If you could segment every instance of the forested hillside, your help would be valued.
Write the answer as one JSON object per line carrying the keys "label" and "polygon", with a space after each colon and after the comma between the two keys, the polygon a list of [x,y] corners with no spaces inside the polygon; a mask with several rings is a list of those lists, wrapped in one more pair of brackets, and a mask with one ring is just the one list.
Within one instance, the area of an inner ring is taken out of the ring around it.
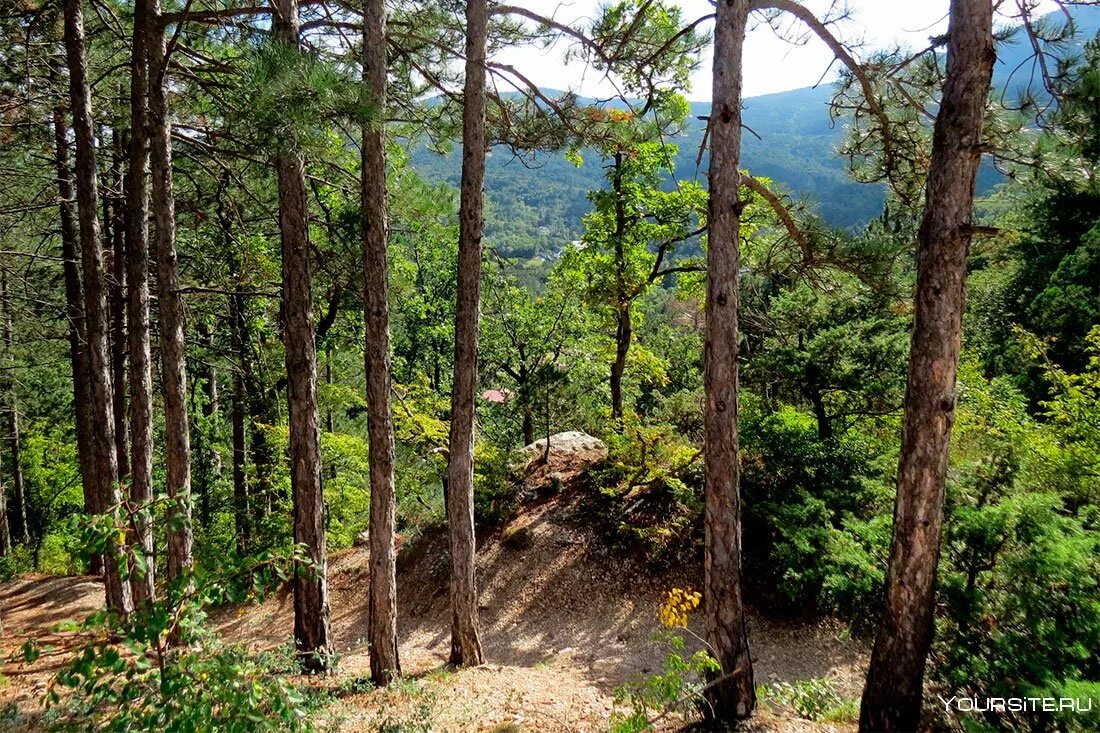
{"label": "forested hillside", "polygon": [[[701,17],[679,0],[614,0],[569,23],[541,3],[487,0],[7,0],[0,17],[0,731],[368,731],[375,733],[676,730],[1093,733],[1100,725],[1100,2],[940,0],[946,30],[918,48],[868,48],[872,1],[722,0]],[[834,84],[743,100],[746,79],[763,72],[745,41],[778,28],[787,41],[824,44],[840,73]],[[560,51],[562,90],[540,89],[510,49]],[[572,93],[577,64],[606,77],[617,96],[601,102]],[[706,57],[709,105],[687,101]]]}
{"label": "forested hillside", "polygon": [[[828,83],[812,87],[744,99],[744,122],[749,132],[744,139],[744,166],[753,174],[771,179],[783,190],[819,213],[828,224],[845,229],[858,229],[881,212],[885,194],[881,187],[860,185],[849,176],[846,161],[836,153],[844,140],[844,119],[829,115],[834,91]],[[555,252],[561,241],[578,238],[580,220],[590,207],[584,193],[598,186],[603,177],[599,155],[587,155],[579,168],[556,152],[518,157],[505,148],[497,148],[488,165],[493,172],[488,185],[488,233],[495,247],[505,255],[526,258]],[[1029,93],[1045,96],[1028,41],[1018,36],[999,46],[993,84],[1003,98],[1013,99]],[[671,179],[694,180],[704,178],[710,154],[702,146],[705,121],[711,111],[709,103],[693,102],[683,130],[667,139],[677,147]],[[418,146],[411,158],[426,179],[458,185],[459,157],[456,152],[442,157]],[[1071,9],[1080,33],[1053,53],[1060,56],[1080,54],[1084,41],[1100,32],[1100,8],[1074,5]],[[990,161],[983,169],[979,179],[979,192],[987,194],[1004,179]],[[1058,12],[1043,17],[1043,24],[1057,23]]]}

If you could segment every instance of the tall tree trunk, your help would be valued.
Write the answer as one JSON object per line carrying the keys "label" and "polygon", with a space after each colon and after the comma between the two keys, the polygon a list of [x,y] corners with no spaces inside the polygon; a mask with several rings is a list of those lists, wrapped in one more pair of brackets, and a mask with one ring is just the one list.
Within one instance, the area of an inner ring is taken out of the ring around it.
{"label": "tall tree trunk", "polygon": [[521,408],[522,412],[522,420],[521,427],[523,446],[531,445],[534,441],[534,421],[533,408],[528,402],[524,402]]}
{"label": "tall tree trunk", "polygon": [[222,467],[221,457],[215,446],[215,420],[220,408],[218,373],[210,358],[213,351],[213,335],[207,323],[201,321],[197,328],[200,342],[207,357],[202,367],[203,386],[203,399],[201,409],[203,420],[201,425],[195,430],[196,444],[195,452],[200,456],[196,478],[196,489],[201,497],[200,521],[204,527],[209,528],[212,518],[212,492],[216,478],[220,476]]}
{"label": "tall tree trunk", "polygon": [[748,0],[720,0],[717,5],[713,70],[713,102],[710,124],[711,141],[710,180],[705,343],[705,571],[704,588],[708,643],[721,667],[707,693],[714,718],[729,724],[750,716],[755,706],[755,693],[741,588],[741,512],[739,486],[738,404],[739,218],[745,204],[739,199],[741,131],[742,57],[749,6]]}
{"label": "tall tree trunk", "polygon": [[475,397],[476,391],[480,280],[483,226],[483,190],[486,154],[485,118],[486,114],[485,79],[486,75],[487,15],[486,0],[468,0],[466,6],[466,51],[463,122],[463,149],[460,202],[454,373],[449,448],[447,508],[450,539],[451,571],[452,634],[450,660],[453,664],[475,666],[483,663],[478,620],[473,470]]}
{"label": "tall tree trunk", "polygon": [[[121,171],[124,152],[123,136],[116,126],[112,134],[112,158],[110,195],[111,205],[111,279],[109,295],[111,326],[110,336],[113,390],[113,407],[115,423],[115,442],[120,484],[127,485],[129,481],[129,423],[127,413],[127,388],[128,382],[127,363],[126,286],[126,219],[124,202],[116,191],[124,188]],[[137,583],[132,583],[137,602]]]}
{"label": "tall tree trunk", "polygon": [[925,663],[932,639],[935,584],[941,544],[946,471],[956,398],[956,381],[966,289],[966,266],[971,237],[971,219],[976,177],[980,162],[985,107],[995,59],[991,0],[953,0],[951,4],[945,85],[935,123],[923,218],[918,235],[917,278],[911,348],[892,546],[887,578],[885,612],[874,646],[861,708],[861,731],[910,731],[920,724]]}
{"label": "tall tree trunk", "polygon": [[276,453],[268,433],[268,427],[277,424],[279,417],[277,407],[274,401],[275,392],[261,383],[256,363],[247,352],[249,348],[249,328],[246,322],[245,329],[246,337],[243,342],[246,349],[245,359],[242,363],[245,369],[245,386],[248,397],[249,415],[249,444],[252,469],[250,499],[255,518],[260,521],[271,512],[274,506],[275,490],[273,484],[273,476]]}
{"label": "tall tree trunk", "polygon": [[616,316],[615,355],[610,372],[610,389],[612,405],[612,420],[621,421],[624,413],[623,388],[623,380],[633,333],[630,303],[628,302],[619,306]]}
{"label": "tall tree trunk", "polygon": [[[57,182],[68,335],[74,394],[74,421],[84,503],[85,515],[99,513],[98,503],[94,488],[94,466],[92,444],[94,431],[87,402],[89,391],[83,308],[83,290],[80,278],[76,225],[72,205],[73,198],[67,130],[64,109],[59,105],[53,109],[54,159]],[[103,555],[95,554],[90,559],[88,571],[93,575],[103,574]]]}
{"label": "tall tree trunk", "polygon": [[[11,542],[26,542],[29,538],[27,521],[25,487],[22,466],[22,448],[18,401],[15,392],[14,371],[9,371],[4,380],[4,409],[7,413],[8,423],[7,437],[9,441],[11,485],[10,500],[6,502],[5,512]],[[3,310],[3,342],[9,370],[15,367],[12,306],[7,269],[0,269],[0,306]]]}
{"label": "tall tree trunk", "polygon": [[[330,647],[329,609],[326,571],[326,560],[317,385],[317,367],[308,238],[308,212],[304,157],[300,151],[285,148],[276,155],[275,163],[278,179],[280,229],[282,241],[282,299],[288,387],[289,439],[293,507],[294,541],[303,545],[316,568],[309,570],[297,569],[294,579],[295,631],[296,646],[304,667],[313,673],[328,670]],[[299,49],[298,0],[273,0],[273,29],[276,42],[289,49]]]}
{"label": "tall tree trunk", "polygon": [[246,382],[250,370],[247,341],[247,328],[244,297],[239,290],[243,285],[242,262],[234,247],[231,218],[222,197],[229,182],[228,175],[224,173],[218,189],[218,216],[223,244],[231,253],[232,273],[238,290],[229,296],[231,350],[236,361],[233,373],[231,425],[232,435],[232,472],[234,525],[238,555],[245,555],[251,544],[251,516],[249,504],[249,491],[246,475],[247,454],[246,433],[246,419],[249,403]]}
{"label": "tall tree trunk", "polygon": [[[149,161],[149,126],[147,109],[148,91],[149,26],[152,18],[151,0],[135,0],[135,18],[132,38],[129,165],[124,184],[127,214],[126,231],[126,300],[130,395],[129,415],[130,435],[129,499],[134,508],[146,506],[153,500],[153,431],[150,326],[149,247],[148,237],[149,187],[147,172]],[[132,555],[141,557],[145,571],[132,582],[135,605],[141,605],[153,598],[155,591],[155,562],[152,526],[149,512],[142,511],[133,515],[130,542]]]}
{"label": "tall tree trunk", "polygon": [[152,207],[154,218],[162,385],[165,425],[165,458],[168,496],[172,499],[167,515],[168,579],[173,582],[183,576],[192,566],[191,462],[183,304],[180,289],[175,238],[175,209],[172,172],[171,124],[166,99],[166,75],[168,59],[164,27],[159,21],[158,2],[151,2],[149,25],[149,132],[152,181]]}
{"label": "tall tree trunk", "polygon": [[[326,386],[331,388],[334,383],[333,380],[332,367],[333,351],[331,341],[325,346],[325,358],[324,377]],[[335,432],[334,413],[331,404],[326,406],[324,421],[324,428],[325,432],[331,434]],[[337,467],[334,463],[326,467],[326,477],[329,481],[335,479],[337,475]]]}
{"label": "tall tree trunk", "polygon": [[8,506],[6,491],[3,480],[2,472],[0,472],[0,557],[5,557],[10,553],[12,548],[9,525]]}
{"label": "tall tree trunk", "polygon": [[[0,469],[0,557],[6,556],[10,553],[12,546],[11,540],[12,528],[16,521],[9,513],[7,492],[3,478],[3,471]],[[3,309],[4,324],[6,337],[10,301],[8,295],[7,269],[0,268],[0,305]],[[3,390],[3,397],[7,398],[10,378],[4,379]],[[8,342],[5,336],[4,343]]]}
{"label": "tall tree trunk", "polygon": [[[88,403],[94,428],[92,445],[95,491],[104,510],[119,504],[112,401],[112,390],[108,349],[108,325],[103,254],[97,215],[97,189],[92,110],[87,75],[82,0],[66,0],[64,14],[64,35],[70,79],[70,90],[76,157],[75,175],[84,295],[85,326],[88,358],[89,388]],[[132,608],[129,582],[123,576],[121,564],[125,562],[125,555],[113,538],[108,541],[105,562],[106,598],[108,607],[122,614],[128,614]]]}
{"label": "tall tree trunk", "polygon": [[394,453],[394,435],[390,403],[391,367],[389,321],[387,248],[388,240],[385,132],[387,66],[386,49],[386,13],[384,0],[367,0],[364,9],[364,73],[365,91],[376,112],[375,119],[364,125],[362,152],[362,248],[364,272],[365,365],[368,405],[369,466],[371,501],[369,529],[370,565],[369,622],[368,635],[372,680],[384,685],[400,674],[397,640]]}
{"label": "tall tree trunk", "polygon": [[[234,525],[238,555],[243,555],[248,549],[251,543],[251,528],[248,489],[246,481],[246,459],[247,453],[245,429],[246,409],[247,398],[243,374],[239,365],[233,372],[233,394],[231,419],[232,427],[232,472]],[[234,352],[239,348],[236,323],[234,325]],[[238,316],[235,311],[233,317],[235,322]],[[235,300],[240,296],[232,296]]]}
{"label": "tall tree trunk", "polygon": [[623,152],[617,151],[614,157],[614,169],[613,186],[615,197],[615,228],[614,241],[617,297],[616,312],[615,357],[611,367],[610,378],[610,388],[612,407],[612,418],[621,426],[623,415],[623,391],[622,386],[630,344],[632,339],[631,305],[626,289],[624,239],[626,235],[626,216],[624,196],[622,188],[623,178]]}
{"label": "tall tree trunk", "polygon": [[832,419],[829,415],[824,400],[825,394],[823,389],[819,383],[821,371],[816,362],[810,360],[805,370],[802,390],[803,394],[810,403],[816,420],[819,438],[824,441],[832,439],[833,435]]}

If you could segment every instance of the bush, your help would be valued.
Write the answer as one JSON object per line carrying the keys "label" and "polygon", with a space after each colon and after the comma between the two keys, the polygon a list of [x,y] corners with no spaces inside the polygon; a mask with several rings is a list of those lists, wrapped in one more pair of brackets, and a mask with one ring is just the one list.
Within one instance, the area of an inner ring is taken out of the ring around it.
{"label": "bush", "polygon": [[509,518],[518,506],[520,482],[515,474],[515,456],[510,451],[489,443],[479,443],[476,448],[474,474],[474,503],[475,515],[478,525],[484,527],[496,527]]}
{"label": "bush", "polygon": [[150,658],[150,648],[140,640],[128,637],[120,649],[106,642],[88,645],[78,657],[58,674],[50,693],[49,728],[58,731],[82,731],[92,729],[108,731],[223,732],[310,731],[308,699],[279,675],[287,671],[273,655],[254,656],[242,647],[221,644],[212,634],[195,634],[189,646],[159,658]]}
{"label": "bush", "polygon": [[840,721],[853,717],[853,703],[842,699],[833,683],[824,677],[787,683],[777,683],[762,690],[758,697],[767,702],[791,709],[800,716],[811,721],[822,721],[827,720]]}
{"label": "bush", "polygon": [[613,544],[628,552],[639,552],[655,564],[664,564],[695,556],[702,538],[703,483],[701,451],[682,437],[670,425],[644,425],[628,415],[622,432],[607,436],[609,455],[602,469],[595,472],[592,481],[597,490],[593,516],[598,517]]}
{"label": "bush", "polygon": [[[1081,375],[1067,374],[1049,363],[1043,367],[1054,388],[1042,423],[1027,416],[1024,397],[1003,379],[986,380],[970,360],[964,359],[960,373],[962,385],[947,497],[944,550],[941,561],[937,632],[932,658],[932,676],[953,692],[982,697],[1041,696],[1074,697],[1059,691],[1093,689],[1100,678],[1100,660],[1094,651],[1100,647],[1100,512],[1095,503],[1095,478],[1080,470],[1082,462],[1095,461],[1097,405],[1100,392],[1100,359]],[[986,720],[1005,730],[1055,726],[1059,729],[1093,730],[1082,715],[1055,722],[1045,713],[989,713]],[[1031,354],[1043,355],[1038,343],[1024,339]]]}
{"label": "bush", "polygon": [[[786,405],[767,413],[749,405],[743,410],[741,480],[746,577],[761,598],[785,607],[837,610],[828,603],[824,593],[827,586],[835,593],[848,576],[848,567],[855,559],[851,551],[866,544],[867,537],[849,536],[849,532],[869,529],[867,522],[877,515],[889,514],[890,492],[874,459],[881,452],[858,435],[822,440],[812,417]],[[857,592],[875,593],[875,584],[869,567],[859,585],[848,585],[841,594],[844,606],[854,609],[873,604],[873,598],[857,597]]]}
{"label": "bush", "polygon": [[690,614],[700,605],[701,594],[675,587],[669,593],[659,612],[662,629],[654,638],[668,646],[669,651],[662,663],[661,672],[637,680],[616,690],[616,703],[622,708],[612,713],[610,724],[610,733],[637,733],[654,730],[654,720],[672,715],[688,715],[704,703],[703,695],[707,678],[720,671],[719,663],[707,650],[700,650],[685,656],[685,640],[676,630],[687,628]]}
{"label": "bush", "polygon": [[1079,680],[1067,680],[1047,689],[1035,691],[1033,695],[1060,699],[1069,698],[1079,702],[1079,709],[1074,711],[1060,711],[1052,714],[1054,727],[1066,733],[1094,733],[1100,729],[1100,706],[1095,704],[1100,698],[1100,682],[1087,682]]}
{"label": "bush", "polygon": [[980,506],[957,508],[948,536],[955,562],[945,568],[942,584],[944,614],[940,621],[936,655],[936,677],[955,689],[976,691],[983,695],[1018,696],[1027,688],[1056,688],[1069,679],[1100,680],[1100,661],[1094,652],[1100,648],[1100,539],[1095,510],[1068,516],[1059,498],[1048,494],[1024,493]]}
{"label": "bush", "polygon": [[848,621],[855,634],[873,634],[880,619],[884,601],[885,575],[892,530],[892,515],[881,514],[864,520],[849,516],[841,520],[841,526],[830,530],[822,560],[822,577],[819,607]]}
{"label": "bush", "polygon": [[[58,672],[46,694],[47,718],[51,730],[162,731],[168,733],[282,731],[311,731],[309,699],[281,675],[298,670],[292,653],[253,655],[241,646],[225,644],[204,627],[208,607],[257,599],[282,585],[293,571],[314,572],[302,547],[289,554],[264,554],[249,562],[213,573],[197,570],[164,587],[161,596],[123,618],[108,610],[91,615],[82,626],[83,630],[96,632],[76,657]],[[111,515],[100,515],[84,525],[84,547],[101,550],[108,536],[120,532]],[[39,650],[29,642],[23,649],[29,663],[35,660]]]}

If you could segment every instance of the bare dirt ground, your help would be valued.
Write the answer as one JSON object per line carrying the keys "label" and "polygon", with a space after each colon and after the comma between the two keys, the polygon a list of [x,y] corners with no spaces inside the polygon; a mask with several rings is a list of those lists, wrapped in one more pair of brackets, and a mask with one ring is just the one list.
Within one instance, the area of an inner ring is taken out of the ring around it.
{"label": "bare dirt ground", "polygon": [[[349,682],[368,676],[369,664],[365,642],[368,576],[366,552],[356,549],[336,553],[330,560],[332,627],[340,660],[340,672],[320,684],[345,690],[330,709],[327,724],[341,731],[605,731],[614,703],[615,689],[636,676],[658,670],[668,649],[654,640],[659,605],[670,587],[698,587],[698,570],[676,569],[655,575],[648,568],[607,551],[577,519],[582,509],[566,494],[533,505],[495,535],[482,540],[478,561],[485,667],[455,671],[445,668],[450,622],[446,577],[448,564],[443,534],[428,535],[403,546],[399,562],[401,658],[406,681],[386,689],[361,691]],[[0,643],[5,658],[0,703],[34,708],[53,673],[81,640],[76,634],[51,630],[61,621],[82,619],[102,602],[102,588],[91,579],[30,577],[0,586],[0,598],[5,634]],[[845,697],[858,697],[867,650],[864,645],[844,638],[840,624],[773,620],[753,614],[749,625],[757,684],[829,677]],[[292,600],[285,591],[254,607],[221,610],[212,617],[225,637],[261,649],[288,643],[292,627]],[[749,730],[808,731],[846,730],[854,726],[814,724],[788,714],[762,711]],[[58,648],[29,667],[17,659],[22,642],[32,638]]]}
{"label": "bare dirt ground", "polygon": [[[86,632],[62,631],[57,627],[80,621],[103,607],[104,595],[102,583],[96,578],[88,576],[65,577],[29,575],[0,585],[0,617],[3,623],[3,633],[0,637],[0,674],[0,709],[13,704],[19,710],[37,712],[51,678],[90,637]],[[32,665],[24,662],[23,645],[30,642],[40,650],[41,655]],[[6,723],[0,717],[0,730]]]}

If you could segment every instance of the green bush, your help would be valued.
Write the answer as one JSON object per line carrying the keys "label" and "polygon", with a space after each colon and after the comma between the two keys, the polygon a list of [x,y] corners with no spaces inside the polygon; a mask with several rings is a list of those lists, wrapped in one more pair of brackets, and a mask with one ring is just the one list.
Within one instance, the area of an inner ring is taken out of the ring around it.
{"label": "green bush", "polygon": [[655,564],[668,564],[678,559],[694,557],[702,539],[703,484],[701,450],[686,440],[670,425],[646,425],[628,415],[621,433],[613,433],[607,437],[609,456],[602,468],[594,473],[592,482],[595,487],[593,516],[598,518],[611,542],[624,551],[640,553]]}
{"label": "green bush", "polygon": [[892,530],[892,515],[880,514],[865,520],[849,516],[841,520],[841,526],[830,530],[822,559],[821,608],[847,620],[856,634],[873,635],[883,607],[885,574]]}
{"label": "green bush", "polygon": [[979,506],[957,508],[948,531],[948,542],[955,546],[952,563],[946,566],[941,585],[944,602],[937,643],[936,676],[954,689],[979,691],[986,695],[1005,696],[1020,695],[1023,689],[1057,687],[1068,679],[1100,680],[1100,590],[1100,534],[1095,507],[1078,515],[1068,515],[1060,499],[1047,493],[1023,493]]}
{"label": "green bush", "polygon": [[701,594],[675,587],[668,594],[658,614],[663,627],[654,638],[668,647],[668,652],[663,660],[660,672],[639,678],[615,691],[615,699],[618,709],[611,714],[610,733],[637,733],[654,730],[655,721],[674,715],[688,716],[706,703],[703,696],[708,679],[720,672],[720,664],[705,648],[690,654],[685,653],[685,639],[677,630],[684,629],[686,634],[693,635],[687,628],[690,615],[700,604]]}
{"label": "green bush", "polygon": [[195,634],[190,645],[159,657],[150,655],[150,646],[128,635],[121,649],[107,642],[87,646],[79,656],[58,674],[50,691],[48,726],[54,731],[143,731],[233,733],[311,730],[309,699],[280,676],[287,671],[273,655],[253,655],[242,647],[222,644],[213,634]]}
{"label": "green bush", "polygon": [[[161,595],[123,618],[110,611],[96,612],[79,627],[90,632],[91,640],[55,676],[46,694],[47,720],[50,730],[157,731],[172,733],[282,731],[311,731],[309,697],[289,683],[284,675],[299,670],[292,652],[253,655],[245,647],[224,643],[204,626],[208,607],[257,600],[285,583],[293,572],[315,572],[301,546],[288,554],[268,553],[212,573],[198,569],[163,587]],[[101,552],[107,538],[121,530],[112,515],[100,515],[81,527],[84,548]],[[29,641],[23,649],[27,662],[33,662],[40,651]]]}
{"label": "green bush", "polygon": [[789,708],[803,718],[813,721],[833,720],[838,721],[848,719],[852,713],[852,702],[843,700],[839,694],[833,682],[825,678],[808,679],[787,683],[778,683],[763,689],[759,697],[767,703]]}
{"label": "green bush", "polygon": [[[1082,374],[1068,374],[1047,361],[1042,367],[1053,389],[1041,422],[1027,415],[1025,397],[1004,379],[985,380],[971,359],[964,359],[960,373],[961,393],[947,497],[944,548],[941,564],[936,643],[932,655],[932,676],[953,691],[981,696],[1064,696],[1059,689],[1094,689],[1100,675],[1100,519],[1096,503],[1094,470],[1080,470],[1095,460],[1096,426],[1100,411],[1100,357]],[[1044,712],[1023,715],[990,715],[1000,730],[1052,725],[1060,729],[1092,730],[1081,716],[1052,723]],[[1044,353],[1039,343],[1025,336],[1024,347],[1036,357]]]}
{"label": "green bush", "polygon": [[511,516],[518,504],[520,483],[516,475],[516,457],[508,450],[489,443],[480,443],[476,448],[474,476],[474,501],[475,517],[479,525],[485,527],[494,527],[499,525]]}
{"label": "green bush", "polygon": [[[857,434],[835,439],[821,439],[813,417],[786,405],[768,413],[749,404],[743,411],[741,481],[746,579],[763,600],[769,600],[778,605],[832,610],[823,594],[828,586],[834,594],[847,577],[853,558],[842,549],[862,546],[868,537],[848,536],[848,532],[868,529],[867,522],[877,515],[889,514],[890,491],[875,460],[880,451]],[[844,607],[853,609],[872,604],[875,591],[874,573],[868,568],[858,585],[848,585],[842,594]],[[871,593],[871,597],[856,597],[857,592]]]}
{"label": "green bush", "polygon": [[1035,691],[1033,695],[1060,699],[1069,698],[1079,702],[1079,709],[1072,711],[1061,711],[1051,714],[1055,728],[1066,733],[1094,733],[1100,729],[1100,705],[1096,705],[1100,698],[1100,682],[1075,680],[1067,680],[1049,688]]}

